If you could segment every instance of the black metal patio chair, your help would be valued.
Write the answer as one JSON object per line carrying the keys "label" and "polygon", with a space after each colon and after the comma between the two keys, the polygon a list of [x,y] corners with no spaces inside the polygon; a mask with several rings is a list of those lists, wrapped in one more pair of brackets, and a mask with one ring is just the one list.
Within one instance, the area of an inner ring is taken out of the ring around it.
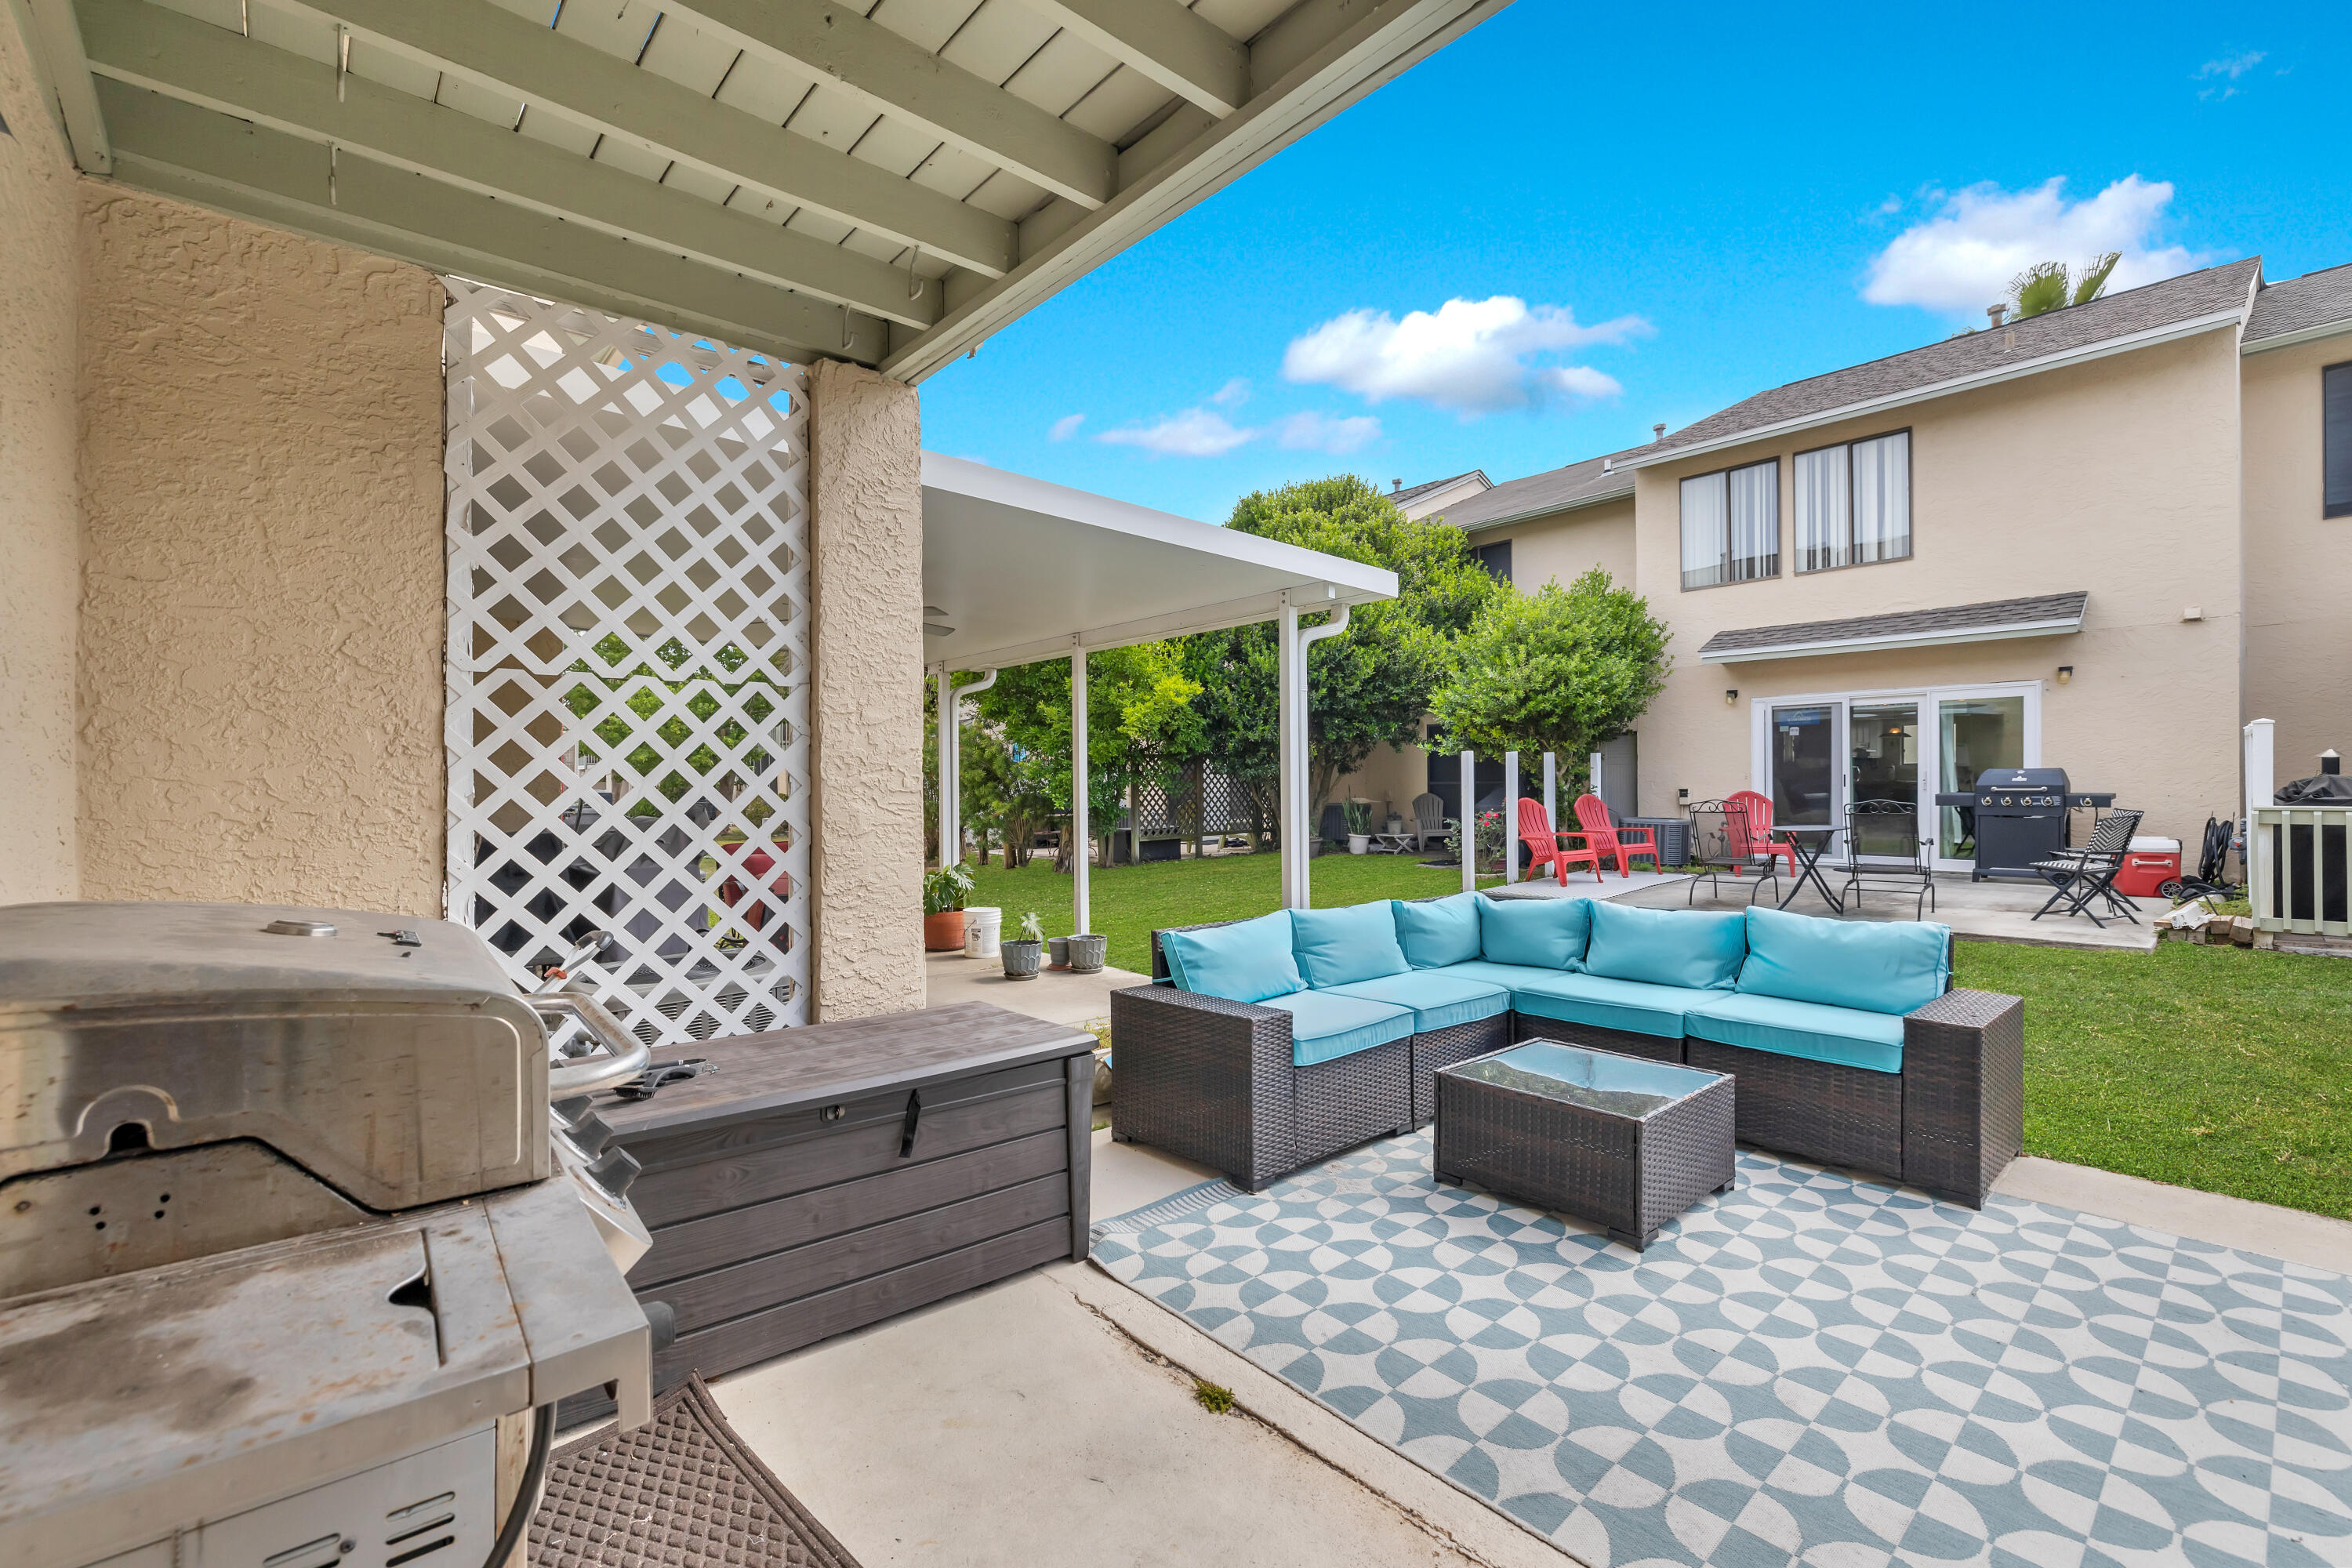
{"label": "black metal patio chair", "polygon": [[2103,902],[2110,914],[2138,923],[2132,900],[2114,889],[2113,882],[2125,862],[2128,847],[2145,813],[2116,808],[2100,818],[2082,849],[2063,851],[2059,856],[2033,862],[2031,868],[2052,884],[2053,895],[2032,919],[2038,920],[2061,905],[2065,915],[2082,914],[2104,930],[2104,923],[2091,906],[2095,901]]}
{"label": "black metal patio chair", "polygon": [[1915,920],[1936,906],[1932,868],[1926,854],[1927,841],[1919,835],[1916,803],[1900,799],[1874,799],[1851,803],[1847,807],[1849,866],[1843,894],[1859,909],[1864,891],[1890,892],[1915,898]]}

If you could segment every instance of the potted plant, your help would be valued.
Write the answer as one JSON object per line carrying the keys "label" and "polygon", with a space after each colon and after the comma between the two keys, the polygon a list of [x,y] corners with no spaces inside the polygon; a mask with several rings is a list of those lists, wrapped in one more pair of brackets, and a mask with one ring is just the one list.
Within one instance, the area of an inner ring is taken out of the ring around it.
{"label": "potted plant", "polygon": [[1093,933],[1077,933],[1067,938],[1067,964],[1072,973],[1098,973],[1105,965],[1108,940],[1107,935]]}
{"label": "potted plant", "polygon": [[1018,926],[1019,936],[1003,940],[999,946],[1004,977],[1009,980],[1024,980],[1037,977],[1044,946],[1043,926],[1039,915],[1033,910],[1024,915]]}
{"label": "potted plant", "polygon": [[964,946],[964,908],[974,884],[973,872],[965,863],[941,866],[924,876],[924,944],[927,952],[961,951]]}
{"label": "potted plant", "polygon": [[1369,851],[1370,816],[1370,802],[1360,799],[1349,799],[1343,806],[1348,830],[1348,850],[1351,855],[1361,856]]}

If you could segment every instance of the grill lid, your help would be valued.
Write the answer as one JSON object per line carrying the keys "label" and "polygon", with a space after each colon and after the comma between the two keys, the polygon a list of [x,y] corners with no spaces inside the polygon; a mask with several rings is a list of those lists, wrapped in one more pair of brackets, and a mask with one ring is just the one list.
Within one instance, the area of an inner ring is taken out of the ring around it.
{"label": "grill lid", "polygon": [[1974,792],[1979,798],[2022,794],[2065,795],[2069,791],[2068,776],[2064,769],[2054,767],[2005,768],[1990,770],[1979,775],[1974,784]]}

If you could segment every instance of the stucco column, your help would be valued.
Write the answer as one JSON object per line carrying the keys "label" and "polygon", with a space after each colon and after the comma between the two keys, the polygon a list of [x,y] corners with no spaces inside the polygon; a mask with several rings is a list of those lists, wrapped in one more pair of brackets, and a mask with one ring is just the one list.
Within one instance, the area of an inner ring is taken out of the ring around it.
{"label": "stucco column", "polygon": [[926,998],[920,930],[923,858],[921,561],[922,537],[919,397],[915,388],[855,365],[822,361],[810,367],[811,802],[812,1019],[827,1021],[919,1008]]}

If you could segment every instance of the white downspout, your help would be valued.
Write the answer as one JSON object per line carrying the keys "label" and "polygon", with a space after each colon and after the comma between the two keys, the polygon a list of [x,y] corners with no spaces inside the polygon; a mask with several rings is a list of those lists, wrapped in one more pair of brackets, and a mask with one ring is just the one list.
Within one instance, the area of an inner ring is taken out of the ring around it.
{"label": "white downspout", "polygon": [[1558,795],[1556,757],[1555,752],[1548,752],[1543,754],[1543,801],[1547,822],[1556,834],[1560,829],[1558,813]]}
{"label": "white downspout", "polygon": [[[980,680],[952,689],[950,693],[946,732],[950,738],[949,754],[952,760],[952,794],[949,791],[947,777],[943,773],[942,795],[943,846],[953,843],[959,861],[961,858],[961,703],[963,699],[992,688],[997,680],[997,671],[991,668]],[[943,686],[950,678],[943,668],[941,679]]]}
{"label": "white downspout", "polygon": [[935,720],[935,743],[939,793],[937,823],[940,861],[942,867],[955,863],[950,857],[955,826],[956,778],[955,726],[952,721],[951,674],[944,663],[937,667],[938,700]]}
{"label": "white downspout", "polygon": [[1517,810],[1519,792],[1518,752],[1511,749],[1505,753],[1504,809],[1505,860],[1504,881],[1507,885],[1517,882],[1519,864],[1518,847],[1519,842]]}
{"label": "white downspout", "polygon": [[[1296,756],[1297,815],[1301,825],[1302,848],[1314,803],[1307,796],[1309,781],[1307,649],[1315,643],[1344,632],[1349,622],[1350,605],[1340,604],[1325,625],[1296,632],[1297,650],[1293,662],[1296,689],[1296,717],[1292,726]],[[1303,853],[1297,859],[1296,900],[1287,906],[1302,910],[1312,908],[1308,859]]]}
{"label": "white downspout", "polygon": [[1295,676],[1298,657],[1297,608],[1287,592],[1282,594],[1276,621],[1277,643],[1277,835],[1280,908],[1297,908],[1296,893],[1302,880],[1305,850],[1294,808],[1297,772],[1293,744],[1293,731],[1299,721],[1299,700]]}
{"label": "white downspout", "polygon": [[1475,891],[1475,751],[1464,750],[1460,754],[1460,781],[1461,805],[1457,826],[1463,892]]}

